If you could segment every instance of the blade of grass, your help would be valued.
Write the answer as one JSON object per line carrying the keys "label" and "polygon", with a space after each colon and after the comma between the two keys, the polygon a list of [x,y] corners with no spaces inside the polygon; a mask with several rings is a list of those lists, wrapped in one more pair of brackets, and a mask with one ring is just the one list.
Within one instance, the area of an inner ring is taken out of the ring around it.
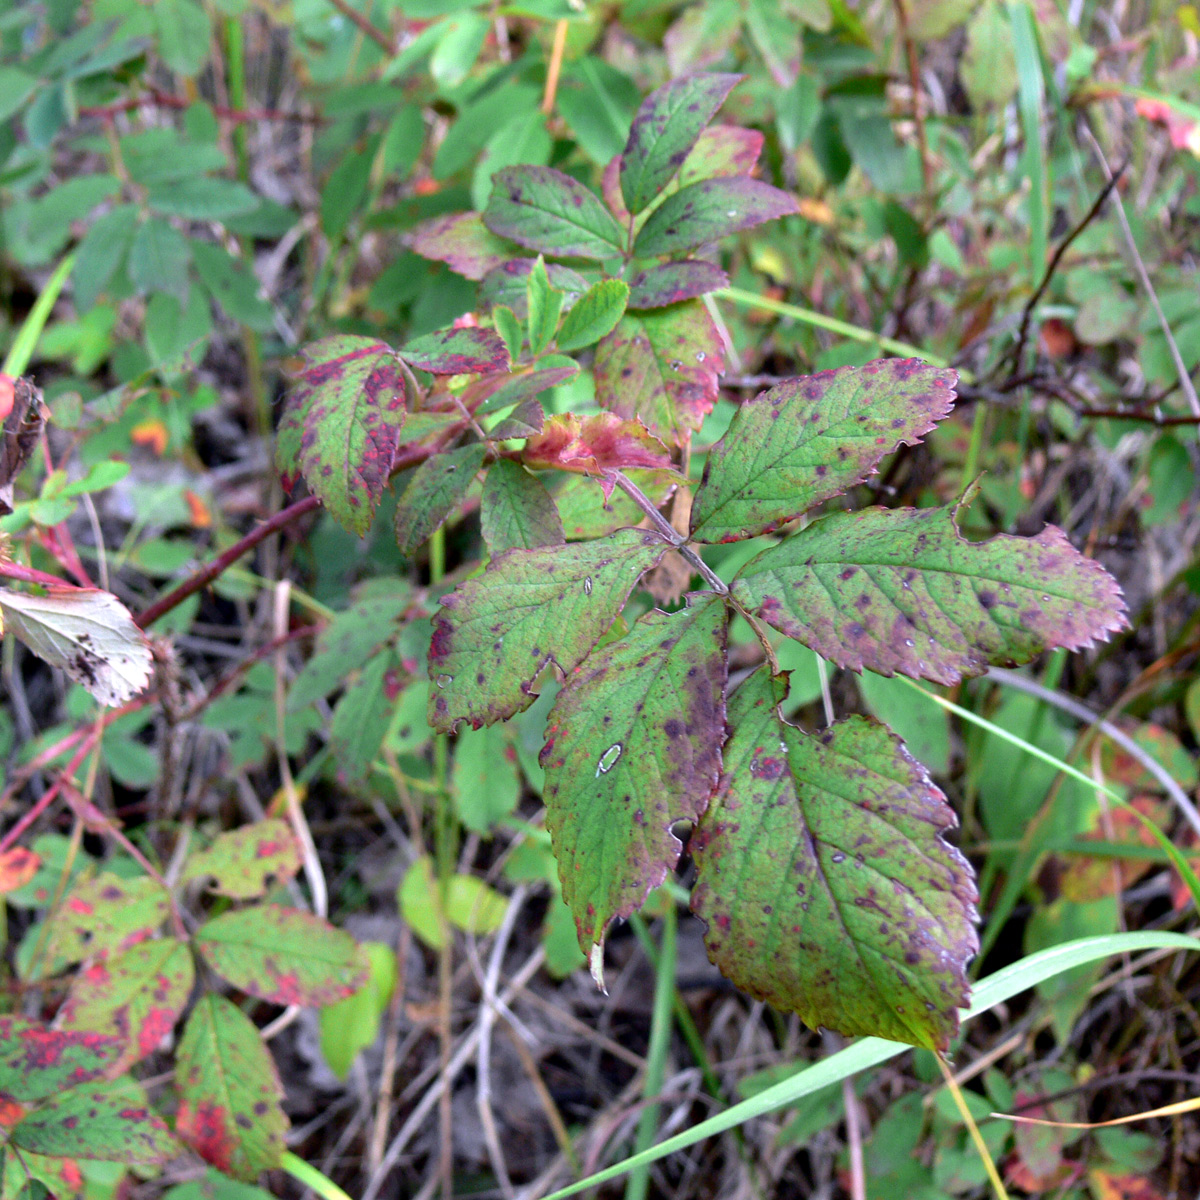
{"label": "blade of grass", "polygon": [[[598,1185],[755,1118],[787,1106],[816,1091],[905,1053],[910,1046],[867,1037],[719,1114],[647,1150],[555,1192],[543,1200],[561,1200]],[[1030,988],[1075,967],[1120,953],[1159,949],[1200,950],[1200,940],[1184,935],[1158,931],[1121,934],[1081,939],[1030,955],[985,979],[976,987],[973,1002],[964,1019],[970,1019]]]}
{"label": "blade of grass", "polygon": [[320,1171],[290,1151],[286,1151],[279,1166],[305,1187],[313,1191],[324,1200],[351,1200],[348,1194]]}
{"label": "blade of grass", "polygon": [[15,378],[23,374],[28,366],[38,341],[64,285],[74,265],[75,257],[73,253],[62,260],[37,298],[15,339],[0,369],[3,373]]}

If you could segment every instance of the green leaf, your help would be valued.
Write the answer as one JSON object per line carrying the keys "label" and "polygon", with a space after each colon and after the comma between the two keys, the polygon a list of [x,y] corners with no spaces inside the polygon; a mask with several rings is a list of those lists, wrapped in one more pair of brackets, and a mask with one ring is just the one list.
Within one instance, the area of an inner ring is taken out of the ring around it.
{"label": "green leaf", "polygon": [[531,357],[537,358],[544,352],[554,338],[564,301],[563,293],[551,289],[544,261],[540,255],[530,272],[527,282],[527,325]]}
{"label": "green leaf", "polygon": [[739,986],[781,1010],[795,1012],[811,1027],[824,1026],[848,1035],[868,1034],[944,1050],[958,1027],[958,1007],[968,1002],[967,964],[979,946],[974,927],[976,893],[969,863],[941,837],[956,821],[943,796],[884,725],[854,716],[816,735],[805,734],[780,719],[777,706],[786,696],[786,681],[759,671],[738,690],[730,705],[730,735],[720,784],[691,844],[698,874],[691,907],[707,924],[706,942],[710,958]]}
{"label": "green leaf", "polygon": [[492,933],[502,923],[508,903],[505,897],[474,875],[454,874],[442,886],[436,878],[431,857],[426,855],[417,859],[406,873],[397,892],[397,901],[402,917],[422,940],[433,949],[442,949],[446,944],[449,925],[476,935]]}
{"label": "green leaf", "polygon": [[276,1004],[323,1005],[342,999],[365,981],[367,970],[365,959],[353,937],[309,913],[268,904],[226,913],[205,923],[195,936],[195,947],[214,971],[243,991]]}
{"label": "green leaf", "polygon": [[481,467],[487,452],[487,445],[476,442],[429,458],[415,470],[397,504],[395,524],[397,542],[403,554],[412,555],[448,517],[462,501]]}
{"label": "green leaf", "polygon": [[164,292],[174,296],[183,304],[186,300],[189,288],[187,269],[191,259],[189,244],[182,234],[163,219],[151,218],[139,226],[133,237],[129,252],[127,270],[131,282],[138,291],[151,295]]}
{"label": "green leaf", "polygon": [[259,204],[259,197],[245,185],[237,181],[204,176],[196,176],[151,188],[147,195],[147,203],[150,208],[161,213],[199,221],[219,220],[253,211]]}
{"label": "green leaf", "polygon": [[124,1046],[108,1074],[118,1074],[155,1051],[173,1028],[190,997],[195,975],[191,952],[186,944],[171,937],[139,943],[124,950],[106,955],[76,975],[58,1019],[68,1027],[104,1033],[115,1032]]}
{"label": "green leaf", "polygon": [[350,681],[334,710],[329,729],[330,748],[334,755],[339,779],[349,783],[361,783],[368,775],[391,723],[393,707],[389,693],[388,680],[396,674],[395,657],[389,649],[384,649],[367,662],[358,677]]}
{"label": "green leaf", "polygon": [[[503,262],[486,273],[478,290],[478,301],[481,308],[486,309],[505,304],[516,316],[523,321],[527,316],[527,280],[536,259],[518,258]],[[550,284],[564,294],[564,307],[568,309],[589,287],[587,280],[572,268],[556,263],[547,263],[546,267]]]}
{"label": "green leaf", "polygon": [[1063,532],[1051,525],[1031,540],[1000,534],[983,543],[966,542],[955,527],[952,508],[889,510],[869,508],[857,513],[833,513],[755,558],[739,573],[732,590],[735,598],[789,637],[794,637],[837,665],[887,675],[898,673],[946,684],[985,670],[989,664],[1015,665],[1050,647],[1082,648],[1126,626],[1125,607],[1117,584],[1099,564],[1080,555]]}
{"label": "green leaf", "polygon": [[575,303],[564,320],[556,342],[558,350],[562,352],[574,352],[591,345],[612,331],[623,315],[630,292],[629,285],[619,280],[609,279],[597,283]]}
{"label": "green leaf", "polygon": [[640,97],[637,87],[629,77],[594,55],[585,55],[572,63],[564,70],[556,98],[558,112],[566,123],[581,150],[596,162],[604,164],[620,153],[628,138],[631,122]]}
{"label": "green leaf", "polygon": [[193,260],[198,274],[205,287],[226,314],[233,320],[246,325],[257,332],[266,333],[274,330],[274,313],[271,305],[260,297],[258,281],[244,261],[234,257],[220,244],[196,241],[192,243]]}
{"label": "green leaf", "polygon": [[481,328],[462,328],[438,331],[415,339],[401,347],[398,353],[412,365],[435,375],[453,375],[507,370],[510,364],[508,352],[502,339],[493,331]]}
{"label": "green leaf", "polygon": [[[306,365],[299,373],[288,411],[294,427],[299,426],[298,465],[309,486],[340,524],[360,535],[366,532],[388,480],[401,428],[405,420],[406,387],[402,369],[390,347],[370,337],[339,335],[319,341],[305,349]],[[281,431],[276,455],[281,470],[291,469],[292,463],[283,460],[283,451],[295,445],[296,438]]]}
{"label": "green leaf", "polygon": [[121,1050],[120,1041],[115,1037],[89,1032],[53,1030],[41,1022],[19,1017],[0,1017],[0,1093],[20,1102],[36,1102],[55,1095],[70,1087],[87,1083],[109,1073]]}
{"label": "green leaf", "polygon": [[579,373],[579,364],[563,355],[547,355],[537,364],[522,368],[507,375],[499,374],[483,378],[468,386],[460,395],[464,405],[476,415],[480,416],[531,400],[551,387],[573,380]]}
{"label": "green leaf", "polygon": [[692,511],[692,535],[702,542],[723,542],[760,536],[869,477],[884,457],[901,444],[914,445],[951,411],[956,375],[913,360],[889,359],[785,382],[740,405],[725,436],[710,453]]}
{"label": "green leaf", "polygon": [[761,181],[748,177],[719,177],[704,180],[690,185],[667,197],[646,221],[635,242],[634,254],[639,257],[677,254],[778,217],[794,214],[799,211],[797,200],[789,194]]}
{"label": "green leaf", "polygon": [[202,1159],[238,1179],[253,1181],[263,1171],[277,1167],[284,1151],[288,1121],[279,1104],[283,1093],[275,1065],[254,1024],[232,1002],[212,992],[205,994],[193,1009],[177,1051],[175,1079],[180,1098],[175,1122],[177,1133]]}
{"label": "green leaf", "polygon": [[320,1045],[325,1061],[337,1077],[345,1081],[356,1056],[376,1041],[383,1013],[387,1010],[398,979],[396,952],[392,947],[380,942],[365,942],[363,948],[369,963],[369,977],[362,987],[346,998],[322,1009],[319,1014]]}
{"label": "green leaf", "polygon": [[624,246],[624,232],[592,192],[565,174],[550,167],[523,166],[507,168],[495,174],[493,190],[483,217],[484,223],[492,232],[538,252],[561,257],[579,257],[602,260],[619,256]]}
{"label": "green leaf", "polygon": [[159,882],[144,876],[124,880],[109,872],[102,872],[94,878],[76,885],[55,912],[49,923],[48,952],[70,962],[119,949],[158,930],[169,913],[169,896]]}
{"label": "green leaf", "polygon": [[492,269],[513,258],[514,250],[512,243],[493,234],[484,224],[479,213],[460,213],[435,218],[418,224],[408,236],[408,244],[415,253],[427,259],[446,263],[457,273],[469,279],[480,280]]}
{"label": "green leaf", "polygon": [[640,418],[651,431],[668,443],[682,444],[692,432],[697,431],[717,400],[719,375],[724,370],[724,343],[702,301],[690,301],[664,309],[626,313],[614,330],[597,344],[593,368],[598,402],[623,418]]}
{"label": "green leaf", "polygon": [[67,1090],[22,1119],[9,1134],[9,1145],[43,1155],[65,1158],[82,1158],[142,1165],[158,1165],[176,1156],[180,1148],[163,1121],[150,1109],[140,1086],[127,1078],[118,1086],[110,1085],[102,1090],[85,1087]]}
{"label": "green leaf", "polygon": [[210,22],[206,11],[194,0],[157,0],[152,10],[158,30],[158,51],[165,65],[171,70],[188,78],[196,76],[207,61],[211,38]]}
{"label": "green leaf", "polygon": [[564,541],[562,524],[552,498],[542,482],[518,463],[502,458],[490,468],[484,484],[481,506],[482,532],[490,554],[495,556],[509,549],[530,550],[545,546],[562,545]]}
{"label": "green leaf", "polygon": [[208,848],[188,857],[180,878],[181,883],[212,878],[214,892],[235,899],[250,899],[266,894],[271,878],[280,883],[290,879],[299,871],[302,861],[300,847],[290,825],[282,819],[272,818],[219,834]]}
{"label": "green leaf", "polygon": [[129,253],[137,226],[138,210],[135,205],[119,205],[94,221],[77,249],[74,271],[74,297],[79,311],[88,311],[113,278]]}
{"label": "green leaf", "polygon": [[14,66],[7,65],[0,68],[0,122],[4,122],[23,106],[25,101],[34,91],[38,84],[37,78]]}
{"label": "green leaf", "polygon": [[741,77],[727,74],[698,74],[673,80],[648,95],[635,116],[622,157],[620,172],[621,194],[628,212],[637,214],[653,200],[676,174],[701,133]]}
{"label": "green leaf", "polygon": [[430,696],[429,723],[437,730],[449,733],[460,720],[477,727],[503,720],[529,707],[537,697],[529,690],[542,669],[552,661],[568,676],[612,624],[641,575],[658,561],[668,548],[658,535],[630,528],[595,542],[525,551],[511,550],[496,557],[481,577],[466,582],[441,599],[442,611],[436,616],[429,654]]}
{"label": "green leaf", "polygon": [[683,260],[676,262],[669,262],[639,272],[630,283],[628,307],[634,309],[658,308],[695,298],[727,286],[729,281],[725,272],[717,265],[701,260]]}
{"label": "green leaf", "polygon": [[460,14],[442,24],[443,33],[429,59],[429,70],[433,80],[440,88],[452,88],[463,82],[478,57],[491,25],[486,16],[467,11]]}
{"label": "green leaf", "polygon": [[699,599],[694,607],[671,614],[652,609],[625,637],[591,653],[560,692],[547,720],[546,743],[538,759],[545,771],[546,823],[552,838],[565,900],[573,911],[581,948],[590,956],[594,979],[602,986],[602,947],[606,928],[614,918],[630,916],[676,865],[682,848],[671,827],[680,820],[695,821],[704,810],[720,771],[725,720],[726,644],[727,612],[722,599]]}
{"label": "green leaf", "polygon": [[503,726],[497,725],[475,730],[461,730],[456,737],[451,783],[455,801],[455,813],[467,830],[487,836],[497,822],[511,815],[516,808],[521,791],[515,753]]}
{"label": "green leaf", "polygon": [[525,340],[525,330],[513,311],[505,305],[496,305],[492,310],[492,318],[496,329],[504,341],[511,361],[515,362],[520,356]]}

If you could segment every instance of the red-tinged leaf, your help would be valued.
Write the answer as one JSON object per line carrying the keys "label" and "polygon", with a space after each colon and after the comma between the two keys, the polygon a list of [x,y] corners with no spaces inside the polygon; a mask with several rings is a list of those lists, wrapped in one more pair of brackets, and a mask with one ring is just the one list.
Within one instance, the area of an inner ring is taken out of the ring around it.
{"label": "red-tinged leaf", "polygon": [[40,857],[31,850],[17,846],[0,854],[0,895],[6,894],[23,886],[31,880],[37,872],[41,862]]}
{"label": "red-tinged leaf", "polygon": [[[636,526],[645,517],[638,505],[623,492],[615,489],[608,494],[607,482],[587,476],[555,472],[546,480],[563,524],[564,534],[569,542],[607,536],[622,528]],[[634,470],[625,474],[657,506],[662,506],[677,485],[678,475],[675,471],[648,471]]]}
{"label": "red-tinged leaf", "polygon": [[126,1079],[103,1090],[85,1086],[63,1092],[28,1115],[11,1131],[8,1145],[50,1157],[80,1158],[140,1165],[159,1165],[177,1155],[181,1149],[164,1122],[150,1108],[141,1087],[132,1080]]}
{"label": "red-tinged leaf", "polygon": [[430,458],[416,468],[398,502],[395,518],[395,531],[399,548],[407,555],[412,555],[454,511],[465,497],[486,456],[487,446],[483,443],[473,443]]}
{"label": "red-tinged leaf", "polygon": [[[406,390],[402,367],[389,345],[368,337],[341,335],[321,340],[306,350],[307,364],[297,377],[297,385],[288,401],[291,418],[285,417],[283,435],[277,447],[277,463],[284,474],[293,470],[294,463],[284,456],[293,454],[306,483],[340,524],[360,535],[365,533],[386,485],[405,416]],[[298,453],[296,420],[300,424]]]}
{"label": "red-tinged leaf", "polygon": [[41,1022],[17,1017],[0,1017],[0,1094],[21,1102],[38,1101],[73,1087],[90,1082],[108,1073],[120,1050],[120,1042],[115,1038],[96,1033],[53,1030]]}
{"label": "red-tinged leaf", "polygon": [[553,386],[569,381],[579,374],[579,364],[563,355],[551,355],[530,366],[508,374],[484,377],[468,385],[459,396],[467,409],[479,417],[535,398]]}
{"label": "red-tinged leaf", "polygon": [[23,1149],[18,1153],[3,1154],[3,1173],[0,1196],[4,1200],[19,1200],[24,1193],[27,1197],[37,1194],[25,1191],[34,1182],[41,1184],[51,1196],[58,1200],[76,1195],[84,1189],[85,1179],[75,1160],[68,1158],[42,1156]]}
{"label": "red-tinged leaf", "polygon": [[508,370],[510,363],[509,354],[502,338],[492,330],[476,327],[442,330],[417,338],[401,347],[399,354],[412,365],[435,375],[456,375]]}
{"label": "red-tinged leaf", "polygon": [[50,956],[73,962],[119,949],[151,936],[161,927],[169,912],[169,895],[157,881],[144,876],[126,880],[106,871],[93,878],[76,885],[63,901],[50,920],[47,948]]}
{"label": "red-tinged leaf", "polygon": [[[520,258],[507,261],[489,271],[481,283],[478,292],[478,300],[481,308],[490,309],[500,305],[506,306],[523,322],[528,316],[527,283],[536,259]],[[552,287],[564,293],[563,304],[565,312],[588,290],[589,282],[578,272],[562,264],[546,263],[546,269],[549,282]]]}
{"label": "red-tinged leaf", "polygon": [[489,553],[494,556],[511,549],[530,550],[564,543],[563,527],[552,498],[542,482],[518,463],[503,458],[490,468],[484,485],[481,503],[481,528]]}
{"label": "red-tinged leaf", "polygon": [[[1078,852],[1052,858],[1058,894],[1069,901],[1085,903],[1120,894],[1157,865],[1152,859],[1114,857],[1103,853],[1095,857]],[[1153,849],[1159,845],[1153,834],[1137,816],[1135,810],[1164,830],[1169,826],[1171,812],[1165,802],[1144,795],[1133,797],[1128,808],[1116,808],[1102,815],[1097,809],[1091,814],[1088,829],[1077,837],[1079,842],[1113,843]]]}
{"label": "red-tinged leaf", "polygon": [[966,542],[955,527],[952,508],[886,510],[871,507],[857,513],[833,513],[755,558],[741,570],[731,589],[735,598],[775,628],[841,666],[888,675],[900,673],[945,684],[985,671],[989,664],[1016,665],[1051,647],[1082,648],[1126,626],[1125,608],[1118,585],[1099,564],[1080,555],[1062,531],[1050,525],[1032,539],[1000,534],[983,543]]}
{"label": "red-tinged leaf", "polygon": [[1140,116],[1152,122],[1161,124],[1166,128],[1173,148],[1187,150],[1200,159],[1200,121],[1196,116],[1196,110],[1193,106],[1189,111],[1184,111],[1184,105],[1180,100],[1173,103],[1168,100],[1143,96],[1136,101],[1135,110]]}
{"label": "red-tinged leaf", "polygon": [[746,175],[752,173],[758,161],[764,142],[764,135],[756,129],[727,125],[711,125],[702,133],[681,168],[677,182],[681,188],[703,180],[716,177]]}
{"label": "red-tinged leaf", "polygon": [[528,439],[522,454],[523,461],[529,466],[597,475],[608,469],[642,468],[647,469],[671,469],[671,459],[666,447],[637,419],[623,420],[610,412],[581,417],[568,413],[547,415],[541,434]]}
{"label": "red-tinged leaf", "polygon": [[786,695],[786,681],[760,670],[738,689],[730,703],[730,734],[719,787],[690,844],[698,871],[692,910],[706,922],[709,957],[736,985],[781,1010],[797,1013],[806,1024],[944,1049],[958,1028],[958,1009],[968,1001],[967,964],[977,949],[975,891],[970,865],[942,836],[956,821],[941,792],[888,729],[872,719],[853,717],[813,736],[782,721],[777,707]]}
{"label": "red-tinged leaf", "polygon": [[492,232],[538,252],[559,257],[578,257],[601,260],[619,257],[624,249],[624,232],[594,193],[570,177],[553,168],[527,165],[502,169],[493,176],[493,189],[482,220]]}
{"label": "red-tinged leaf", "polygon": [[667,548],[660,536],[643,530],[625,529],[603,540],[567,546],[552,546],[530,551],[511,550],[496,557],[481,577],[466,582],[441,599],[442,611],[436,616],[429,654],[430,695],[429,724],[436,730],[450,733],[461,720],[476,728],[504,720],[529,707],[537,697],[529,689],[545,666],[552,661],[567,675],[576,668],[616,618],[641,575],[658,561]]}
{"label": "red-tinged leaf", "polygon": [[369,969],[365,956],[353,937],[311,914],[270,904],[228,912],[205,923],[194,937],[195,947],[213,970],[242,991],[280,1005],[321,1006],[342,999],[364,983]]}
{"label": "red-tinged leaf", "polygon": [[628,305],[629,309],[654,309],[696,298],[728,285],[728,275],[717,265],[701,260],[684,260],[666,263],[639,272],[631,281]]}
{"label": "red-tinged leaf", "polygon": [[[282,819],[272,818],[217,835],[210,847],[188,857],[180,882],[212,878],[212,891],[234,899],[249,899],[266,894],[270,879],[280,883],[290,879],[299,871],[302,861],[300,846],[290,825]],[[388,632],[386,626],[378,631],[382,639]],[[347,671],[358,664],[344,664]]]}
{"label": "red-tinged leaf", "polygon": [[593,368],[598,402],[623,418],[640,418],[652,432],[671,445],[682,445],[712,409],[718,394],[718,379],[724,368],[724,344],[703,302],[690,301],[665,309],[627,313],[615,330],[597,345]]}
{"label": "red-tinged leaf", "polygon": [[1166,1200],[1164,1193],[1147,1177],[1130,1173],[1118,1173],[1096,1169],[1088,1172],[1088,1177],[1095,1200]]}
{"label": "red-tinged leaf", "polygon": [[209,1164],[241,1180],[254,1181],[262,1171],[277,1167],[286,1148],[284,1137],[289,1123],[280,1106],[282,1089],[273,1060],[254,1025],[234,1004],[220,996],[209,992],[200,1000],[190,1016],[178,1049],[175,1079],[179,1095],[176,1123],[177,1134]]}
{"label": "red-tinged leaf", "polygon": [[726,434],[711,450],[692,512],[692,536],[703,542],[733,541],[760,536],[874,474],[882,458],[901,444],[914,445],[949,413],[954,401],[955,372],[935,368],[914,359],[889,359],[787,381],[740,405]]}
{"label": "red-tinged leaf", "polygon": [[671,827],[678,821],[695,821],[704,810],[718,778],[725,725],[726,637],[728,613],[722,600],[706,598],[673,615],[653,609],[623,638],[592,652],[569,678],[549,714],[540,762],[545,770],[546,823],[552,837],[564,898],[573,911],[581,949],[588,953],[599,985],[605,929],[614,918],[630,916],[676,864],[682,848]]}
{"label": "red-tinged leaf", "polygon": [[650,94],[641,105],[633,121],[628,139],[621,156],[620,185],[625,208],[635,214],[649,205],[677,173],[703,130],[741,77],[727,74],[697,74],[674,79]]}
{"label": "red-tinged leaf", "polygon": [[497,441],[529,437],[541,432],[545,422],[545,413],[540,402],[534,399],[526,399],[519,404],[489,432],[489,439]]}
{"label": "red-tinged leaf", "polygon": [[798,213],[798,201],[789,194],[761,181],[747,177],[719,177],[696,182],[667,197],[646,221],[636,239],[634,253],[639,257],[678,254],[773,219]]}
{"label": "red-tinged leaf", "polygon": [[171,937],[141,943],[99,959],[76,975],[59,1019],[70,1028],[115,1034],[123,1048],[106,1074],[116,1076],[157,1049],[165,1036],[171,1032],[191,994],[195,972],[191,953],[187,945]]}
{"label": "red-tinged leaf", "polygon": [[413,251],[424,258],[447,263],[455,272],[469,279],[480,280],[489,271],[512,257],[514,248],[511,243],[489,231],[478,213],[459,213],[439,217],[419,223],[408,236],[408,243]]}

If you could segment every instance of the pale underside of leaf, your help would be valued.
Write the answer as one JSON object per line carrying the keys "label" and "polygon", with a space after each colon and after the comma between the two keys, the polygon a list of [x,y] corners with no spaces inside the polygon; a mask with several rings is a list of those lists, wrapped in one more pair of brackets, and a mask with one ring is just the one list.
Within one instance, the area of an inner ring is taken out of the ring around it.
{"label": "pale underside of leaf", "polygon": [[914,445],[951,411],[956,376],[915,360],[889,359],[785,382],[744,403],[736,413],[728,431],[710,453],[692,511],[692,534],[699,541],[718,542],[752,538],[770,530],[868,478],[885,456],[901,444]]}
{"label": "pale underside of leaf", "polygon": [[730,734],[720,785],[690,845],[699,871],[691,907],[707,924],[706,942],[711,959],[740,987],[813,1025],[944,1049],[958,1027],[958,1009],[968,1003],[967,965],[977,948],[974,880],[968,863],[942,836],[956,821],[940,792],[888,728],[871,719],[854,717],[811,736],[782,721],[777,710],[787,684],[761,670],[743,685],[730,703]]}
{"label": "pale underside of leaf", "polygon": [[749,562],[733,583],[733,597],[775,628],[841,666],[886,675],[900,673],[945,684],[985,671],[988,665],[1017,665],[1049,647],[1084,648],[1126,626],[1125,607],[1117,584],[1099,564],[1080,555],[1062,531],[1050,525],[1032,539],[1000,534],[981,544],[966,541],[955,527],[952,508],[886,510],[871,507],[857,513],[833,513]]}
{"label": "pale underside of leaf", "polygon": [[655,609],[636,623],[628,635],[593,652],[572,676],[550,712],[540,761],[545,770],[546,823],[553,840],[564,897],[574,913],[580,946],[589,954],[613,918],[630,916],[677,863],[682,845],[671,829],[676,822],[697,820],[717,781],[724,728],[725,649],[727,614],[723,601],[697,595],[694,607],[670,614]]}
{"label": "pale underside of leaf", "polygon": [[605,539],[565,547],[553,546],[531,551],[511,550],[496,557],[482,577],[467,582],[442,599],[443,608],[435,619],[429,655],[430,692],[429,721],[435,729],[449,733],[462,720],[476,728],[505,719],[529,707],[537,697],[530,689],[542,669],[553,661],[564,674],[574,670],[612,623],[638,580],[668,549],[658,534],[626,528]]}

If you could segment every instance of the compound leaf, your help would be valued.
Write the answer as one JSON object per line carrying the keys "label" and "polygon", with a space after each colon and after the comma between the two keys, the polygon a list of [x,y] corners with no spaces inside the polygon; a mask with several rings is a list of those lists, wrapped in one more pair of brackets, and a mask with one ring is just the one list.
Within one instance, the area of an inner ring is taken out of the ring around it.
{"label": "compound leaf", "polygon": [[419,337],[401,347],[398,353],[411,364],[434,375],[454,375],[507,370],[510,364],[508,351],[502,338],[492,330],[474,327],[441,330]]}
{"label": "compound leaf", "polygon": [[683,260],[663,264],[640,271],[631,281],[628,307],[632,309],[647,309],[663,307],[698,297],[727,286],[729,277],[718,265],[701,260]]}
{"label": "compound leaf", "polygon": [[637,237],[634,248],[635,256],[643,257],[680,253],[772,219],[797,213],[799,209],[797,200],[787,193],[761,181],[748,177],[716,177],[692,184],[667,197],[649,217]]}
{"label": "compound leaf", "polygon": [[682,444],[692,431],[698,430],[715,403],[718,393],[718,378],[724,367],[724,345],[713,321],[702,301],[693,300],[664,309],[626,313],[614,330],[597,344],[593,368],[598,402],[623,418],[639,417],[657,435],[669,443]]}
{"label": "compound leaf", "polygon": [[518,463],[502,458],[491,467],[485,480],[481,502],[481,523],[483,535],[489,551],[494,556],[511,549],[530,550],[545,546],[562,545],[565,539],[561,520],[552,498],[542,482]]}
{"label": "compound leaf", "polygon": [[889,359],[787,381],[740,405],[725,436],[711,450],[692,511],[692,535],[705,543],[757,537],[866,479],[884,457],[902,443],[913,445],[949,412],[954,400],[955,375],[912,359]]}
{"label": "compound leaf", "polygon": [[395,523],[397,542],[402,553],[412,555],[447,518],[464,498],[482,464],[487,451],[486,444],[476,442],[429,458],[414,471],[397,505]]}
{"label": "compound leaf", "polygon": [[254,1024],[229,1000],[210,992],[199,1001],[189,1019],[177,1052],[176,1083],[180,1096],[176,1122],[177,1134],[208,1163],[239,1179],[252,1181],[263,1171],[278,1166],[285,1148],[284,1137],[289,1123],[280,1106],[282,1090],[275,1065]]}
{"label": "compound leaf", "polygon": [[[181,882],[212,878],[214,892],[235,899],[249,899],[265,894],[270,879],[282,882],[291,878],[300,870],[302,853],[289,823],[276,817],[219,834],[209,847],[189,857],[181,877]],[[354,669],[357,663],[344,664],[344,672]],[[384,635],[388,628],[375,627]]]}
{"label": "compound leaf", "polygon": [[502,169],[493,176],[493,189],[482,220],[492,232],[538,252],[559,257],[581,257],[596,260],[610,259],[621,254],[624,246],[624,232],[594,193],[567,175],[553,168],[527,165]]}
{"label": "compound leaf", "polygon": [[312,914],[273,905],[264,905],[225,913],[205,923],[195,936],[195,946],[215,972],[243,991],[276,1004],[317,1006],[332,1003],[350,994],[365,981],[368,969],[364,955],[354,938]]}
{"label": "compound leaf", "polygon": [[574,915],[580,945],[591,958],[593,976],[600,985],[604,931],[613,918],[630,916],[677,863],[682,845],[671,830],[674,822],[699,818],[719,777],[724,727],[727,611],[722,600],[698,599],[696,607],[669,614],[655,609],[638,621],[627,636],[591,653],[560,693],[550,713],[540,762],[545,770],[544,798],[563,894]]}
{"label": "compound leaf", "polygon": [[1099,564],[1080,555],[1062,531],[1050,525],[1031,540],[1002,534],[980,543],[967,542],[956,529],[952,508],[886,510],[872,507],[857,513],[835,512],[755,558],[739,573],[732,590],[734,597],[768,623],[841,666],[890,676],[896,672],[945,684],[985,670],[989,664],[1015,665],[1054,645],[1077,650],[1125,626],[1125,608],[1117,584]]}
{"label": "compound leaf", "polygon": [[691,907],[707,924],[706,942],[711,960],[738,986],[780,1009],[797,1013],[807,1024],[944,1049],[958,1027],[958,1008],[968,1003],[967,964],[977,949],[974,883],[969,865],[941,836],[956,822],[942,795],[889,729],[870,718],[853,717],[811,736],[782,721],[777,708],[786,693],[785,677],[773,679],[760,669],[730,701],[730,735],[718,790],[690,844],[699,871]]}
{"label": "compound leaf", "polygon": [[620,178],[621,194],[627,211],[636,214],[648,205],[677,173],[703,130],[741,77],[729,74],[696,74],[677,78],[657,89],[644,100],[634,119],[621,159]]}
{"label": "compound leaf", "polygon": [[173,1028],[189,998],[194,980],[194,964],[188,945],[171,937],[143,942],[99,959],[76,976],[60,1014],[61,1021],[73,1028],[116,1034],[124,1047],[107,1074],[119,1074],[154,1051]]}
{"label": "compound leaf", "polygon": [[429,654],[430,695],[429,724],[438,731],[451,732],[458,721],[468,721],[474,728],[504,720],[529,707],[537,697],[529,689],[543,668],[552,661],[566,674],[574,670],[616,618],[637,581],[665,553],[667,546],[657,534],[626,528],[603,540],[526,551],[511,550],[496,557],[482,576],[463,584],[441,599],[442,610],[435,618]]}
{"label": "compound leaf", "polygon": [[106,1075],[117,1060],[121,1045],[116,1038],[91,1032],[53,1030],[41,1022],[18,1017],[0,1017],[0,1093],[16,1101],[35,1102]]}
{"label": "compound leaf", "polygon": [[288,410],[298,416],[286,421],[277,448],[278,465],[285,474],[294,468],[286,456],[296,452],[299,468],[309,486],[339,523],[357,534],[365,534],[388,479],[405,416],[405,383],[402,368],[390,346],[370,337],[339,335],[321,340],[306,349],[307,365],[299,372]]}

